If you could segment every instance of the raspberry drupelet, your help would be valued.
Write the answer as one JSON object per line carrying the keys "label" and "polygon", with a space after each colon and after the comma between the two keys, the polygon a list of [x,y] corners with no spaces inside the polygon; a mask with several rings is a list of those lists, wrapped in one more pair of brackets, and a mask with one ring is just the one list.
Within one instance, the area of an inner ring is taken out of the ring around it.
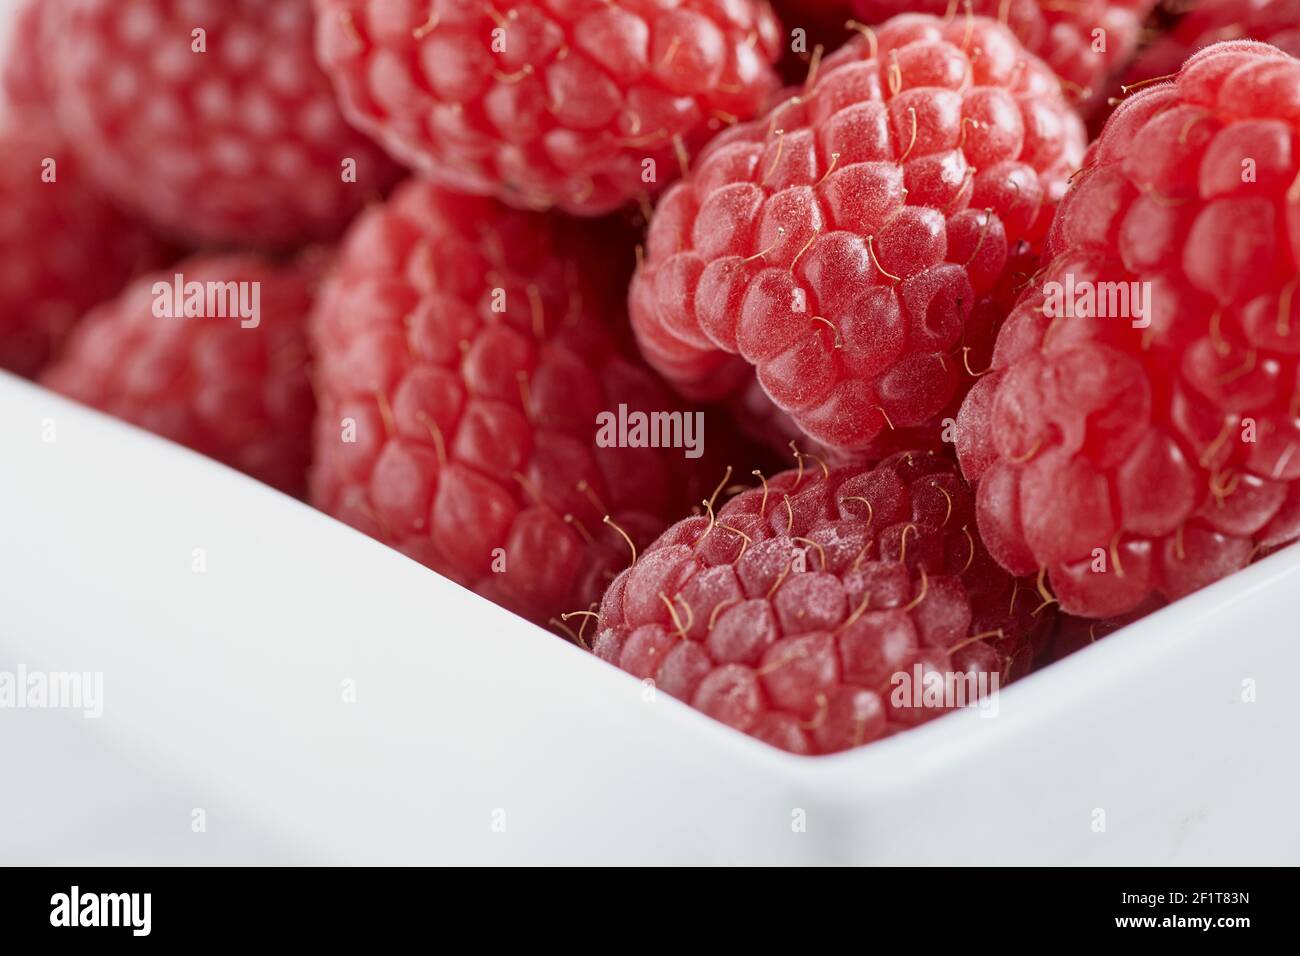
{"label": "raspberry drupelet", "polygon": [[678,175],[679,166],[720,127],[757,114],[780,84],[771,65],[779,50],[779,28],[765,0],[516,0],[500,4],[475,0],[318,0],[320,60],[333,78],[348,117],[402,161],[445,186],[531,209],[557,208],[577,215],[599,215],[654,194]]}
{"label": "raspberry drupelet", "polygon": [[1047,67],[1025,51],[1007,29],[984,17],[952,20],[908,14],[862,34],[825,60],[800,93],[791,93],[761,119],[734,127],[716,138],[699,158],[690,177],[667,191],[651,219],[644,258],[629,292],[631,320],[644,356],[683,394],[707,401],[744,390],[755,374],[765,393],[811,440],[841,452],[869,449],[882,431],[935,425],[973,379],[969,370],[983,366],[997,323],[1011,303],[1017,268],[1030,272],[1056,203],[1084,154],[1084,128]]}
{"label": "raspberry drupelet", "polygon": [[[692,484],[693,465],[680,448],[612,447],[600,440],[596,417],[625,405],[632,411],[661,412],[682,408],[648,369],[618,349],[617,330],[625,322],[621,294],[634,256],[631,241],[625,242],[627,269],[618,269],[616,246],[592,225],[515,210],[485,198],[452,194],[420,179],[401,186],[390,201],[363,214],[345,240],[338,267],[323,293],[313,323],[319,406],[312,484],[313,504],[506,607],[544,625],[562,613],[593,604],[631,551],[651,541],[679,511],[706,495]],[[726,445],[718,429],[710,428],[705,448]]]}
{"label": "raspberry drupelet", "polygon": [[176,238],[205,243],[280,248],[336,237],[365,202],[382,194],[401,175],[397,166],[375,145],[344,122],[329,82],[315,62],[311,0],[47,0],[44,24],[44,81],[60,124],[88,171],[108,194]]}
{"label": "raspberry drupelet", "polygon": [[860,745],[950,710],[893,693],[920,670],[923,682],[983,674],[988,688],[1027,672],[1051,631],[1053,610],[1031,582],[1016,580],[993,563],[974,533],[974,498],[952,459],[934,452],[902,452],[872,467],[828,468],[801,455],[798,469],[784,472],[736,495],[716,510],[677,522],[615,579],[604,597],[595,627],[584,627],[595,654],[724,723],[794,753],[829,753]]}
{"label": "raspberry drupelet", "polygon": [[1270,45],[1241,41],[1212,45],[1191,57],[1176,78],[1133,93],[1110,118],[1061,207],[1049,238],[1044,270],[1000,330],[993,369],[969,393],[958,420],[958,446],[965,476],[978,484],[978,525],[989,552],[1013,574],[1045,573],[1064,611],[1091,619],[1120,616],[1154,599],[1173,600],[1241,568],[1256,555],[1300,536],[1300,181],[1300,62]]}

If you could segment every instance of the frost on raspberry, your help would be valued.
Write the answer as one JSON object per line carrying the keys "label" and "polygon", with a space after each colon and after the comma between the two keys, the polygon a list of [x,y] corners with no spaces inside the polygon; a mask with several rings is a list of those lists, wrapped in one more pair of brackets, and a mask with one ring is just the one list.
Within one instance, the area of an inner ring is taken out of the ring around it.
{"label": "frost on raspberry", "polygon": [[789,94],[764,117],[721,133],[700,156],[690,177],[666,192],[651,220],[644,258],[630,291],[631,320],[644,356],[672,384],[689,397],[711,400],[743,390],[755,374],[766,395],[813,441],[844,452],[871,448],[883,431],[936,426],[982,367],[1020,271],[1031,271],[1055,206],[1085,150],[1081,120],[1060,95],[1057,79],[1003,27],[985,17],[952,20],[908,14],[862,34],[825,60],[801,92]]}
{"label": "frost on raspberry", "polygon": [[227,0],[217,3],[164,0],[48,0],[43,23],[44,80],[60,125],[88,171],[109,196],[177,238],[198,242],[278,248],[335,238],[364,203],[382,195],[399,177],[399,168],[376,146],[344,121],[328,80],[315,62],[311,0]]}
{"label": "frost on raspberry", "polygon": [[601,605],[593,646],[595,654],[734,728],[796,753],[827,753],[847,749],[928,720],[952,708],[952,698],[928,702],[899,691],[915,678],[952,682],[969,674],[993,688],[1028,671],[1051,631],[1053,609],[1031,582],[1016,580],[995,565],[973,532],[974,501],[954,462],[941,454],[903,452],[872,467],[831,468],[802,456],[797,467],[742,491],[720,507],[676,523],[612,583]]}
{"label": "frost on raspberry", "polygon": [[672,4],[631,0],[519,0],[495,5],[484,0],[319,0],[319,59],[333,78],[348,117],[402,161],[445,186],[531,209],[556,208],[579,215],[599,215],[658,192],[716,129],[758,113],[779,84],[771,65],[778,53],[778,26],[765,0],[684,0]]}
{"label": "frost on raspberry", "polygon": [[[615,242],[593,225],[510,209],[486,198],[452,195],[423,180],[412,180],[385,205],[364,213],[346,238],[338,267],[323,293],[313,324],[320,404],[311,497],[315,505],[495,601],[540,623],[596,602],[611,576],[665,527],[667,518],[700,499],[691,462],[680,448],[614,446],[601,439],[597,416],[626,408],[650,414],[683,410],[651,372],[619,350],[615,332],[624,321]],[[726,441],[708,419],[704,449]],[[629,271],[634,248],[625,245]]]}
{"label": "frost on raspberry", "polygon": [[279,264],[252,254],[200,255],[178,263],[173,269],[139,278],[116,298],[93,309],[74,331],[60,357],[42,374],[41,383],[70,397],[170,439],[242,471],[288,493],[301,496],[305,490],[314,406],[307,370],[306,325],[315,284],[314,263]]}
{"label": "frost on raspberry", "polygon": [[1136,52],[1144,20],[1156,5],[1156,0],[945,0],[852,0],[852,7],[859,18],[873,24],[905,11],[961,18],[964,11],[994,18],[1011,29],[1026,48],[1043,59],[1059,77],[1069,99],[1086,112],[1097,106],[1106,93],[1108,77],[1124,68]]}
{"label": "frost on raspberry", "polygon": [[1191,57],[1174,80],[1146,87],[1130,96],[1109,120],[1058,213],[1047,248],[1048,265],[1000,330],[993,370],[968,394],[958,422],[959,451],[965,475],[978,483],[978,525],[991,554],[1014,574],[1045,572],[1064,611],[1091,619],[1120,616],[1152,599],[1175,599],[1239,569],[1257,554],[1300,537],[1300,165],[1300,62],[1269,45],[1240,41],[1211,46]]}

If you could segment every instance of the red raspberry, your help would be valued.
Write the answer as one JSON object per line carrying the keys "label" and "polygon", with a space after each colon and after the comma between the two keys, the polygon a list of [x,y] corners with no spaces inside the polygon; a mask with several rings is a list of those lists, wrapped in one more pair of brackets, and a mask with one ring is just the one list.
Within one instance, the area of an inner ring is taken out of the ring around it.
{"label": "red raspberry", "polygon": [[334,79],[349,118],[384,144],[394,155],[450,189],[493,196],[515,205],[594,216],[618,208],[634,197],[650,195],[675,176],[680,163],[720,125],[757,114],[779,82],[769,65],[778,52],[778,26],[765,2],[755,0],[515,0],[499,8],[481,0],[319,0],[319,57]]}
{"label": "red raspberry", "polygon": [[70,328],[90,307],[118,293],[135,271],[161,264],[167,252],[142,229],[99,197],[85,180],[83,171],[55,131],[31,110],[10,121],[8,129],[0,135],[0,367],[26,376],[35,375],[54,353]]}
{"label": "red raspberry", "polygon": [[[968,8],[975,14],[993,17],[1009,27],[1029,50],[1042,58],[1060,77],[1069,95],[1087,111],[1099,103],[1107,88],[1108,76],[1123,68],[1136,52],[1143,21],[1156,5],[1156,0],[1071,0],[1065,4],[1056,0],[973,0]],[[873,24],[905,11],[942,15],[961,20],[965,5],[957,0],[851,0],[858,17]]]}
{"label": "red raspberry", "polygon": [[337,272],[323,293],[313,326],[319,364],[317,383],[321,404],[311,498],[319,507],[494,600],[539,622],[593,602],[629,554],[623,531],[642,547],[685,505],[680,495],[703,496],[683,479],[684,451],[599,446],[596,417],[621,405],[647,412],[672,410],[663,387],[642,367],[619,356],[605,320],[619,316],[622,282],[598,282],[613,260],[607,243],[599,245],[568,223],[502,207],[486,198],[455,196],[418,179],[401,188],[389,203],[365,213],[347,237]]}
{"label": "red raspberry", "polygon": [[784,100],[766,117],[724,132],[703,152],[692,175],[663,196],[650,225],[645,258],[630,291],[631,317],[643,355],[685,395],[710,400],[745,387],[754,370],[765,392],[811,439],[835,449],[868,449],[884,429],[931,426],[970,381],[963,347],[977,347],[1005,311],[1000,303],[1016,262],[1040,239],[1084,149],[1082,123],[1060,96],[1056,79],[1006,29],[985,18],[947,22],[921,15],[896,17],[876,32],[866,31],[827,59],[807,90]]}
{"label": "red raspberry", "polygon": [[1164,30],[1151,45],[1144,49],[1127,70],[1112,80],[1108,109],[1097,109],[1088,118],[1090,132],[1099,133],[1113,108],[1122,100],[1125,90],[1140,88],[1155,79],[1166,79],[1177,73],[1186,59],[1199,49],[1223,40],[1252,39],[1271,43],[1293,56],[1300,56],[1300,0],[1189,0],[1156,10],[1154,28]]}
{"label": "red raspberry", "polygon": [[612,583],[602,603],[592,649],[597,655],[733,727],[796,753],[826,753],[846,749],[923,721],[945,710],[894,698],[895,674],[984,672],[1006,681],[1025,673],[1050,632],[1051,617],[1033,587],[1000,571],[973,534],[973,499],[954,462],[936,453],[900,453],[871,468],[821,469],[804,463],[732,498],[715,515],[690,517],[673,526]]}
{"label": "red raspberry", "polygon": [[[42,375],[42,382],[55,390],[194,449],[292,494],[302,494],[310,455],[310,435],[314,404],[306,371],[305,331],[312,292],[311,271],[300,267],[280,267],[252,255],[193,257],[170,270],[136,280],[121,296],[94,309],[74,331],[62,356]],[[259,310],[248,309],[248,319],[228,304],[224,316],[204,303],[203,316],[185,316],[175,296],[163,295],[161,286],[174,288],[178,273],[188,283],[208,283],[247,283],[245,304],[252,305],[255,288]]]}
{"label": "red raspberry", "polygon": [[[957,425],[964,474],[977,481],[980,530],[991,553],[1014,574],[1046,570],[1064,611],[1095,618],[1121,615],[1157,594],[1172,600],[1242,567],[1259,552],[1300,536],[1300,295],[1300,153],[1300,61],[1264,44],[1241,41],[1212,46],[1191,57],[1174,82],[1149,87],[1126,100],[1108,122],[1054,222],[1042,281],[1027,293],[1000,332],[993,371],[970,392]],[[1107,318],[1082,318],[1088,292],[1105,295]],[[1149,299],[1149,309],[1123,308],[1136,295]]]}
{"label": "red raspberry", "polygon": [[345,123],[313,55],[311,0],[51,0],[44,23],[46,78],[61,125],[91,173],[110,194],[177,236],[219,243],[288,245],[336,236],[365,201],[387,188],[398,176],[397,168],[371,143]]}
{"label": "red raspberry", "polygon": [[1293,56],[1300,56],[1300,0],[1201,0],[1170,31],[1142,53],[1128,73],[1127,83],[1136,83],[1155,77],[1175,73],[1192,53],[1213,43],[1226,40],[1250,39],[1271,43]]}

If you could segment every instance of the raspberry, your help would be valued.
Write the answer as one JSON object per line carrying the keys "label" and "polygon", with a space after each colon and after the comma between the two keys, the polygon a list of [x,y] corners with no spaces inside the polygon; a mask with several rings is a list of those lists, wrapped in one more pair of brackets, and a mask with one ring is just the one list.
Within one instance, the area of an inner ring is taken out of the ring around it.
{"label": "raspberry", "polygon": [[[1154,598],[1176,599],[1245,565],[1254,555],[1300,536],[1300,398],[1297,359],[1300,354],[1300,181],[1295,146],[1300,130],[1300,61],[1264,44],[1242,41],[1211,46],[1190,58],[1175,80],[1136,92],[1112,115],[1060,209],[1048,242],[1045,272],[1007,320],[999,335],[993,370],[968,395],[958,422],[958,447],[966,477],[978,483],[978,524],[990,552],[1013,574],[1045,570],[1065,612],[1092,618],[1117,617]],[[1105,299],[1088,319],[1087,293]]]}
{"label": "raspberry", "polygon": [[[973,0],[968,8],[974,13],[996,18],[1009,27],[1029,50],[1039,56],[1057,73],[1070,96],[1086,111],[1098,104],[1106,90],[1108,76],[1125,66],[1136,52],[1143,21],[1156,5],[1156,0],[1081,0],[1064,4],[1054,0]],[[960,21],[958,0],[851,0],[858,17],[872,24],[904,11],[934,14],[946,14]]]}
{"label": "raspberry", "polygon": [[27,376],[35,375],[56,351],[73,323],[90,307],[118,293],[135,271],[162,263],[168,252],[140,227],[99,197],[86,181],[82,169],[53,128],[30,109],[12,119],[0,137],[0,367]]}
{"label": "raspberry", "polygon": [[[1163,33],[1135,59],[1128,69],[1113,79],[1108,107],[1112,108],[1120,103],[1126,89],[1140,88],[1155,79],[1165,79],[1177,73],[1186,59],[1197,50],[1221,40],[1252,39],[1271,43],[1293,56],[1300,56],[1300,0],[1194,0],[1194,2],[1157,10],[1157,27],[1164,25]],[[1111,110],[1097,109],[1088,118],[1090,132],[1099,133]]]}
{"label": "raspberry", "polygon": [[600,215],[653,192],[673,178],[680,163],[720,125],[756,114],[779,83],[769,64],[777,57],[778,27],[766,3],[755,0],[684,0],[668,3],[639,0],[517,0],[499,9],[481,0],[319,0],[319,58],[335,81],[349,119],[380,141],[395,156],[445,186],[531,208],[557,208],[579,215]]}
{"label": "raspberry", "polygon": [[46,42],[45,75],[60,123],[89,171],[112,196],[173,234],[197,241],[285,246],[336,236],[362,204],[396,180],[398,170],[379,149],[344,123],[327,80],[313,61],[311,0],[198,0],[51,0],[44,24]]}
{"label": "raspberry", "polygon": [[725,723],[784,749],[800,753],[828,753],[858,745],[944,712],[894,695],[897,674],[985,672],[1002,682],[1025,673],[1050,632],[1052,616],[1030,584],[1017,581],[996,566],[973,534],[973,497],[953,462],[940,454],[903,452],[872,467],[821,468],[804,463],[735,496],[714,514],[687,518],[672,527],[613,581],[602,602],[592,649],[597,655]]}
{"label": "raspberry", "polygon": [[896,17],[876,32],[868,30],[826,60],[804,93],[787,97],[765,117],[722,133],[702,154],[691,177],[667,191],[651,220],[645,257],[630,290],[631,319],[644,355],[675,387],[692,398],[712,400],[745,388],[755,373],[764,391],[812,440],[841,451],[869,448],[884,429],[931,426],[959,395],[1004,309],[1014,266],[1033,253],[1084,150],[1082,122],[1059,94],[1057,80],[1002,27],[985,17],[950,22],[920,15]]}
{"label": "raspberry", "polygon": [[456,196],[418,179],[402,187],[388,204],[365,213],[347,237],[336,274],[326,285],[314,323],[320,405],[312,483],[312,503],[505,606],[539,622],[598,600],[612,573],[627,562],[629,537],[638,548],[654,538],[686,502],[703,497],[684,477],[684,451],[600,445],[596,417],[623,404],[646,413],[672,409],[664,389],[644,368],[620,356],[605,321],[619,317],[623,274],[605,282],[611,244],[580,232],[568,223],[506,208],[486,198]]}
{"label": "raspberry", "polygon": [[1250,39],[1271,43],[1293,56],[1300,56],[1300,0],[1201,0],[1187,15],[1178,20],[1173,29],[1142,53],[1128,73],[1128,83],[1136,83],[1154,77],[1175,73],[1192,53],[1213,43],[1225,40]]}
{"label": "raspberry", "polygon": [[751,443],[787,460],[792,452],[819,459],[834,467],[849,465],[866,466],[901,451],[937,450],[943,446],[943,432],[932,428],[895,429],[887,431],[874,441],[869,451],[850,451],[828,447],[807,438],[788,415],[773,405],[756,379],[731,397],[725,406],[730,419]]}
{"label": "raspberry", "polygon": [[[311,270],[304,267],[280,267],[252,255],[192,257],[168,271],[136,280],[116,299],[94,309],[74,331],[62,356],[42,375],[42,382],[55,390],[208,455],[284,491],[302,495],[309,459],[313,402],[306,370],[305,332],[312,291]],[[223,315],[208,306],[208,283],[246,283],[244,303],[251,305],[256,288],[258,309],[239,314],[229,298]],[[202,316],[184,316],[185,285],[198,282],[205,291]],[[174,289],[177,275],[182,276],[183,296],[165,295],[161,288]]]}
{"label": "raspberry", "polygon": [[41,18],[46,0],[28,0],[12,18],[9,27],[11,33],[3,69],[3,86],[6,100],[10,105],[25,109],[32,107],[46,109],[50,102],[41,71],[39,52],[41,41]]}

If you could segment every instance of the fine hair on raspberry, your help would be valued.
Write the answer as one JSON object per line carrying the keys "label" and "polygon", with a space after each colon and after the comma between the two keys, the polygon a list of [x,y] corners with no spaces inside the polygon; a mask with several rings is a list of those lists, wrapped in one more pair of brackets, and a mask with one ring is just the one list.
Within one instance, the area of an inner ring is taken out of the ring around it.
{"label": "fine hair on raspberry", "polygon": [[[1237,41],[1212,45],[1191,56],[1175,78],[1143,86],[1125,100],[1107,123],[1059,211],[1048,243],[1045,267],[1000,330],[993,368],[968,395],[958,421],[958,444],[965,475],[978,483],[979,530],[992,555],[1013,574],[1045,573],[1065,612],[1091,618],[1117,617],[1154,600],[1175,600],[1244,566],[1255,557],[1300,535],[1300,61],[1265,43]],[[1128,293],[1145,306],[1122,311]]]}
{"label": "fine hair on raspberry", "polygon": [[715,138],[695,163],[690,177],[665,193],[650,222],[644,257],[629,294],[631,320],[644,356],[682,394],[702,400],[720,399],[745,389],[755,376],[768,398],[814,443],[844,452],[873,449],[890,430],[938,426],[987,360],[995,327],[1010,303],[1017,270],[1031,271],[1057,202],[1085,150],[1082,122],[1061,95],[1055,76],[993,19],[903,15],[855,36],[759,119],[733,127]]}
{"label": "fine hair on raspberry", "polygon": [[891,692],[915,672],[953,677],[971,672],[1008,681],[1028,671],[1051,630],[1054,610],[1031,581],[1018,581],[995,565],[974,534],[974,498],[952,459],[936,451],[897,453],[874,467],[832,468],[801,454],[798,468],[767,478],[755,471],[756,485],[700,516],[683,519],[667,531],[610,585],[588,637],[595,654],[731,726],[795,753],[829,753],[860,745],[942,714],[951,706],[928,707]]}
{"label": "fine hair on raspberry", "polygon": [[855,14],[866,23],[877,23],[901,12],[925,13],[955,18],[973,13],[994,18],[1011,29],[1026,48],[1043,59],[1059,78],[1069,100],[1085,113],[1097,107],[1106,94],[1108,77],[1125,66],[1138,49],[1144,20],[1156,6],[1156,0],[1091,0],[1076,2],[1053,0],[851,0]]}

